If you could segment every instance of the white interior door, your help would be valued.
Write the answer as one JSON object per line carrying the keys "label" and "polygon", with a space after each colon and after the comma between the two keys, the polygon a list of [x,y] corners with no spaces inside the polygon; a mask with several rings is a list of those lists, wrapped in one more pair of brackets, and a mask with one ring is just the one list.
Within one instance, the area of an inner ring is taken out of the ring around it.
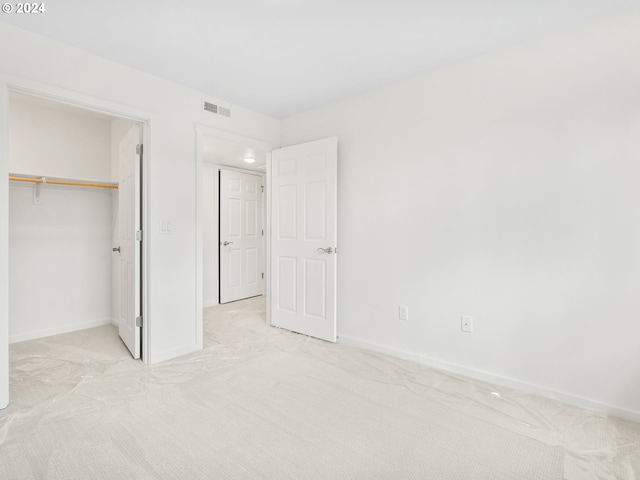
{"label": "white interior door", "polygon": [[270,319],[272,325],[329,341],[336,341],[336,265],[337,231],[337,139],[335,137],[279,149],[272,152],[270,195],[271,201],[271,270],[270,274],[271,286]]}
{"label": "white interior door", "polygon": [[263,293],[264,278],[262,208],[262,177],[232,170],[220,170],[220,304],[260,295]]}
{"label": "white interior door", "polygon": [[135,359],[140,358],[141,342],[141,327],[137,325],[137,319],[140,315],[141,309],[141,270],[140,266],[141,252],[140,234],[141,230],[141,192],[140,129],[136,124],[122,140],[119,147],[119,205],[118,209],[119,221],[119,245],[120,249],[119,274],[119,312],[118,319],[119,335]]}

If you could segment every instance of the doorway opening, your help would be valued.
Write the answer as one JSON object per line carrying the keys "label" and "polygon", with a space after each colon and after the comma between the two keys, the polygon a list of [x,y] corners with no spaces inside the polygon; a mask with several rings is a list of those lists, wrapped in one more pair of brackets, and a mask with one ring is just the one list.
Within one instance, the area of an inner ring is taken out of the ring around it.
{"label": "doorway opening", "polygon": [[[110,324],[115,325],[133,357],[146,360],[147,354],[141,324],[146,279],[142,265],[146,255],[141,235],[143,216],[145,212],[142,150],[147,128],[146,121],[39,96],[17,90],[9,90],[9,171],[12,178],[9,189],[9,344]],[[125,147],[133,147],[133,151],[122,152]],[[130,263],[121,261],[125,255]],[[127,329],[133,334],[126,338]]]}
{"label": "doorway opening", "polygon": [[[221,235],[219,214],[220,188],[216,180],[220,163],[227,162],[229,158],[215,156],[231,144],[236,148],[255,148],[265,153],[264,233],[265,257],[264,264],[264,293],[266,301],[266,323],[333,342],[337,340],[337,177],[338,145],[337,136],[281,148],[258,140],[203,126],[196,126],[196,209],[196,249],[197,253],[196,302],[200,310],[220,304],[220,265],[219,250],[227,239]],[[201,313],[197,327],[200,346],[203,345],[203,316]],[[235,157],[236,163],[224,168],[237,168],[242,164],[244,152]],[[205,162],[208,153],[214,159]]]}
{"label": "doorway opening", "polygon": [[[207,307],[265,294],[266,274],[265,252],[266,248],[266,198],[265,185],[267,148],[219,138],[209,135],[201,135],[202,175],[202,259],[202,275],[203,306]],[[247,163],[246,159],[254,160]]]}

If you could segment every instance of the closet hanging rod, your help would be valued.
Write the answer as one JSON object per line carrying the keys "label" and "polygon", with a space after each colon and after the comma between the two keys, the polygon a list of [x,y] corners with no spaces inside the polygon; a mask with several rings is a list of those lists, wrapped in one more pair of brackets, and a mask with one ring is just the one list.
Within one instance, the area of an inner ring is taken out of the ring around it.
{"label": "closet hanging rod", "polygon": [[9,174],[9,181],[18,181],[45,184],[70,185],[75,186],[95,187],[102,188],[117,189],[118,185],[114,183],[98,182],[91,182],[74,180],[57,178],[37,177],[33,177],[14,174]]}

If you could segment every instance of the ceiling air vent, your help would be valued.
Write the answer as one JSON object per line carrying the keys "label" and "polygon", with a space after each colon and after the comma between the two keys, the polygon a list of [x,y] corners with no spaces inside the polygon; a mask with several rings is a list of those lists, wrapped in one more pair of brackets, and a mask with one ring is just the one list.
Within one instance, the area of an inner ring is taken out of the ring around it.
{"label": "ceiling air vent", "polygon": [[203,111],[208,112],[220,115],[229,118],[231,117],[231,110],[227,108],[211,103],[212,102],[203,101],[202,108]]}

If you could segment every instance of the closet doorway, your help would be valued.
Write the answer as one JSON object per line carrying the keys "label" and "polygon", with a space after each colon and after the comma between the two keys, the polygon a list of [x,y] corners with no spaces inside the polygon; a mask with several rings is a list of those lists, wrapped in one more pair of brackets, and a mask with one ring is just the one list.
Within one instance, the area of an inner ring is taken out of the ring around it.
{"label": "closet doorway", "polygon": [[142,228],[143,145],[144,123],[65,103],[13,91],[9,96],[9,273],[9,343],[112,324],[135,359],[142,359],[142,297],[144,282]]}

